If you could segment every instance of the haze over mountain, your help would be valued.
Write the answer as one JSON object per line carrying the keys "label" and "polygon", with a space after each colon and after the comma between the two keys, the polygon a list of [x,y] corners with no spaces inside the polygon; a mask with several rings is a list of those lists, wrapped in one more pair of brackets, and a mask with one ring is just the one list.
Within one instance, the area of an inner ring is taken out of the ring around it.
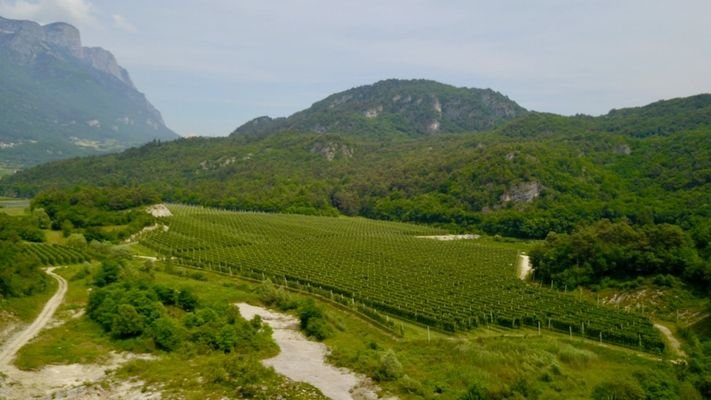
{"label": "haze over mountain", "polygon": [[118,64],[111,52],[98,47],[82,47],[79,31],[74,26],[59,22],[42,26],[34,22],[0,18],[0,162],[13,167],[23,167],[47,161],[81,155],[96,154],[120,150],[156,139],[163,140],[176,139],[178,135],[166,127],[160,113],[134,85],[127,71]]}

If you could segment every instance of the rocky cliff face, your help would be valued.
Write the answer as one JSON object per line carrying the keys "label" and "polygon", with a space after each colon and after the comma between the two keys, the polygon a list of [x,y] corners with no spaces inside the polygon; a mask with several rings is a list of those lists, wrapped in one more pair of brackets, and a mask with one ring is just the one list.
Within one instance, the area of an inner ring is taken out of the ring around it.
{"label": "rocky cliff face", "polygon": [[135,87],[127,71],[119,65],[112,53],[99,47],[82,47],[80,31],[71,25],[62,22],[43,25],[29,21],[10,20],[0,17],[0,165],[4,164],[17,168],[55,159],[120,150],[156,139],[165,140],[177,138],[176,134],[166,127],[161,115]]}
{"label": "rocky cliff face", "polygon": [[36,61],[39,57],[49,54],[57,58],[71,57],[113,77],[134,88],[128,72],[119,65],[111,52],[98,47],[82,47],[80,32],[74,26],[61,22],[49,24],[43,26],[31,21],[21,21],[11,20],[0,17],[0,43],[13,50],[18,57],[18,61],[29,64]]}

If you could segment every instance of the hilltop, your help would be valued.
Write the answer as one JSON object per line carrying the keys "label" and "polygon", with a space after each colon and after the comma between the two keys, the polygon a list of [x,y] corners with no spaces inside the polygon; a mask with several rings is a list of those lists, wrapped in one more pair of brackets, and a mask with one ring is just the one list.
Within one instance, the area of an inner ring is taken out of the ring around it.
{"label": "hilltop", "polygon": [[460,88],[428,80],[406,80],[390,79],[333,94],[315,103],[309,108],[285,118],[258,117],[237,128],[231,135],[263,135],[276,132],[291,131],[323,133],[329,132],[382,135],[388,133],[397,133],[412,136],[459,132],[475,132],[489,130],[528,111],[500,93],[489,89]]}

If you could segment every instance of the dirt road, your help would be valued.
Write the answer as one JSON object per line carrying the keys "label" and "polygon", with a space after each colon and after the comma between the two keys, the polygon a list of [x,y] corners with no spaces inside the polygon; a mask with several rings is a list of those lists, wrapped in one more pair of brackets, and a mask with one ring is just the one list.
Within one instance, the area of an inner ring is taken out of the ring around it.
{"label": "dirt road", "polygon": [[663,325],[656,323],[653,326],[657,329],[666,337],[670,344],[672,348],[674,353],[679,356],[684,358],[687,356],[681,348],[680,342],[674,336],[670,329]]}
{"label": "dirt road", "polygon": [[0,368],[10,365],[17,351],[37,335],[50,321],[54,313],[61,303],[67,291],[67,283],[65,279],[53,272],[54,267],[46,269],[46,273],[53,277],[59,284],[57,291],[47,303],[37,318],[33,321],[31,325],[7,341],[0,351]]}

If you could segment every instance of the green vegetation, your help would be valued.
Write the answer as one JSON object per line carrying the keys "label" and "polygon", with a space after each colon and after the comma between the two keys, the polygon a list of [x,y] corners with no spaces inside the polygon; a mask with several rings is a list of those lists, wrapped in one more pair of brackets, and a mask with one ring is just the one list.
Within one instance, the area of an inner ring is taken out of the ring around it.
{"label": "green vegetation", "polygon": [[[689,232],[696,226],[708,226],[711,219],[709,173],[711,166],[711,127],[702,112],[711,105],[711,96],[696,96],[613,113],[614,117],[560,116],[530,112],[488,132],[427,135],[407,135],[387,130],[368,133],[332,130],[325,133],[279,130],[257,135],[238,134],[228,138],[187,138],[168,143],[153,143],[119,154],[57,162],[0,179],[0,191],[14,195],[32,195],[49,187],[101,186],[110,190],[138,186],[168,201],[231,209],[326,215],[357,215],[371,218],[431,224],[454,230],[475,231],[524,238],[545,238],[549,232],[570,233],[577,227],[606,218],[614,222],[627,219],[633,224],[674,224]],[[651,110],[663,116],[655,120],[661,131],[650,135],[650,129],[637,126]],[[688,120],[689,115],[702,116]]]}
{"label": "green vegetation", "polygon": [[9,217],[4,214],[0,213],[0,299],[7,297],[18,297],[29,296],[44,291],[48,281],[44,273],[39,270],[40,261],[36,256],[25,250],[30,246],[21,242],[21,238],[28,240],[38,240],[43,238],[41,230],[31,224],[27,218]]}
{"label": "green vegetation", "polygon": [[287,118],[260,117],[237,128],[232,135],[260,136],[280,131],[319,132],[347,132],[359,135],[378,135],[389,134],[414,136],[444,132],[471,132],[491,129],[519,115],[524,115],[527,111],[505,96],[490,89],[459,88],[427,80],[405,80],[391,79],[334,94]]}
{"label": "green vegetation", "polygon": [[512,328],[527,326],[554,330],[656,352],[665,347],[649,320],[641,316],[605,309],[552,290],[537,288],[520,281],[516,275],[517,252],[510,244],[470,241],[437,241],[414,236],[441,233],[431,228],[361,219],[231,212],[195,207],[174,205],[169,207],[175,216],[162,220],[170,226],[168,230],[146,236],[141,243],[172,258],[172,262],[260,280],[268,278],[296,289],[312,293],[345,305],[359,304],[361,312],[396,332],[398,328],[384,313],[447,331],[459,331],[492,324]]}
{"label": "green vegetation", "polygon": [[[105,64],[90,60],[81,60],[75,56],[76,52],[47,40],[40,28],[27,21],[9,21],[2,18],[0,25],[4,32],[23,31],[18,35],[5,35],[0,47],[0,143],[0,176],[6,165],[11,169],[27,167],[51,160],[116,151],[157,139],[175,139],[177,135],[165,127],[160,114],[131,83],[122,81],[95,66]],[[78,52],[88,56],[101,54],[105,62],[114,58],[104,50],[93,48]],[[125,72],[119,65],[105,67]]]}
{"label": "green vegetation", "polygon": [[35,244],[27,244],[22,247],[25,252],[32,255],[43,265],[62,265],[79,263],[90,260],[90,258],[86,253],[71,247],[40,243]]}
{"label": "green vegetation", "polygon": [[182,354],[204,354],[214,351],[243,353],[253,351],[263,351],[273,345],[269,336],[271,332],[263,327],[259,320],[249,322],[240,317],[238,310],[230,304],[208,305],[201,304],[189,288],[178,289],[151,283],[150,275],[142,274],[126,277],[125,267],[120,263],[105,260],[96,275],[95,284],[101,288],[94,290],[88,298],[87,315],[114,339],[134,340],[142,346],[150,342],[150,347],[169,352],[178,352]]}
{"label": "green vegetation", "polygon": [[662,286],[672,286],[674,282],[673,277],[683,278],[706,290],[711,290],[711,262],[700,257],[692,238],[677,226],[648,224],[640,226],[631,226],[628,222],[612,223],[606,219],[591,225],[580,229],[571,234],[550,234],[543,245],[534,249],[531,254],[537,277],[545,281],[553,280],[565,283],[568,287],[573,288],[579,285],[598,285],[606,279],[625,280],[643,279],[643,277],[657,275],[655,283]]}
{"label": "green vegetation", "polygon": [[[122,366],[114,375],[119,378],[140,379],[149,387],[160,387],[164,396],[179,396],[186,399],[219,398],[231,396],[269,400],[280,395],[285,399],[324,399],[318,391],[306,384],[290,382],[258,362],[275,354],[277,350],[271,339],[271,330],[258,319],[246,322],[231,303],[248,298],[254,300],[259,296],[232,282],[208,282],[205,276],[198,280],[162,272],[151,263],[138,263],[115,256],[101,263],[69,266],[57,271],[70,281],[65,303],[59,311],[59,317],[65,321],[62,325],[42,331],[38,337],[20,351],[15,365],[27,371],[53,364],[110,362],[111,352],[126,352],[151,353],[152,357],[141,357]],[[85,306],[88,314],[77,318],[75,312]]]}

